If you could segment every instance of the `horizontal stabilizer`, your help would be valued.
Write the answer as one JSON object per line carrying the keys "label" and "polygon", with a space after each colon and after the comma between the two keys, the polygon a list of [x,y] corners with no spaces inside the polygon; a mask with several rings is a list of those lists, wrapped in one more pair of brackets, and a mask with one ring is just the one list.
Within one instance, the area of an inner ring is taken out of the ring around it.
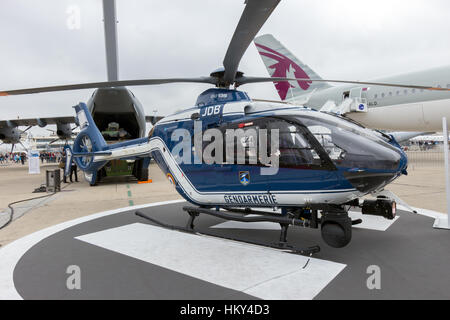
{"label": "horizontal stabilizer", "polygon": [[147,122],[153,124],[153,125],[160,121],[160,120],[164,118],[163,116],[147,116],[145,117],[146,121]]}
{"label": "horizontal stabilizer", "polygon": [[100,151],[98,152],[83,152],[75,153],[71,156],[76,157],[94,156],[101,156],[108,155],[112,155],[112,152],[104,151]]}

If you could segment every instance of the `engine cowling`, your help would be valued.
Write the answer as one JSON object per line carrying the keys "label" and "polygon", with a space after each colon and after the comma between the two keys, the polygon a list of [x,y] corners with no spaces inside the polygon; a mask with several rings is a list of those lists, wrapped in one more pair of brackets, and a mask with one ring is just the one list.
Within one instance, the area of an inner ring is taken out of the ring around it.
{"label": "engine cowling", "polygon": [[57,130],[56,132],[59,138],[59,139],[64,140],[70,139],[72,136],[72,131],[71,124],[69,123],[64,123],[60,124],[57,124]]}
{"label": "engine cowling", "polygon": [[4,128],[0,128],[0,138],[4,143],[15,144],[20,142],[21,135],[21,131],[16,127],[6,127]]}

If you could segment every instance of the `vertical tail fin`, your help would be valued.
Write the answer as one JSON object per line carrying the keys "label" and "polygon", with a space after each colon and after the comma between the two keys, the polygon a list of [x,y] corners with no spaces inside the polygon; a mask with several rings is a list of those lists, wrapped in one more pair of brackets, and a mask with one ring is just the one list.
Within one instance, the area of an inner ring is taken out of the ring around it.
{"label": "vertical tail fin", "polygon": [[[103,136],[97,127],[85,103],[80,103],[74,107],[76,112],[76,116],[77,124],[79,125],[81,130],[75,141],[79,140],[80,136],[88,136],[92,144],[89,147],[89,152],[95,152],[104,150],[107,146],[107,144],[103,137]],[[78,150],[80,145],[74,144],[73,152],[85,152],[88,150]]]}
{"label": "vertical tail fin", "polygon": [[[93,159],[95,154],[99,154],[100,151],[104,151],[108,148],[107,144],[95,123],[85,103],[80,103],[74,107],[76,112],[76,119],[81,130],[74,141],[73,148],[73,155],[75,156],[75,160],[80,169],[86,172],[95,172],[101,168],[106,162],[94,162]],[[79,153],[84,155],[82,157],[78,157]]]}
{"label": "vertical tail fin", "polygon": [[[277,40],[272,35],[268,34],[255,38],[254,42],[270,76],[275,77],[301,78],[308,79],[323,79],[318,75],[307,65],[303,63],[297,58]],[[308,94],[315,90],[331,87],[327,82],[297,81],[274,82],[274,83],[281,100],[291,100],[303,95]]]}

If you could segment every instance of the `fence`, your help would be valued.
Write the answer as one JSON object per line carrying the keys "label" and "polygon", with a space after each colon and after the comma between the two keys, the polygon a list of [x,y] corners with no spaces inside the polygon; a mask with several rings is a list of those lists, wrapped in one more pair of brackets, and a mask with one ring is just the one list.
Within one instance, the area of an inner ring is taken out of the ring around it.
{"label": "fence", "polygon": [[443,150],[435,149],[419,151],[405,151],[408,157],[409,167],[411,169],[425,167],[434,167],[438,168],[439,167],[444,168],[445,165],[444,160],[444,154]]}

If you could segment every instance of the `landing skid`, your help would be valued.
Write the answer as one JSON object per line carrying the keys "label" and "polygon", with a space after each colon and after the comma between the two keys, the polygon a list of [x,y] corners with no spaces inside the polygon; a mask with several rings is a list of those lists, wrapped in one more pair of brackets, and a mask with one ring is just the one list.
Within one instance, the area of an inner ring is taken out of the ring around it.
{"label": "landing skid", "polygon": [[[189,214],[189,218],[186,227],[182,227],[166,224],[151,217],[139,211],[134,212],[136,215],[164,228],[193,234],[203,235],[250,244],[265,247],[281,250],[288,253],[300,255],[311,256],[316,253],[320,252],[320,247],[316,246],[304,248],[298,248],[287,243],[287,233],[289,225],[302,226],[306,227],[303,220],[296,219],[292,219],[285,217],[278,217],[272,214],[270,216],[250,217],[239,216],[218,211],[201,208],[191,207],[183,207],[183,210]],[[271,222],[280,223],[281,226],[280,241],[276,243],[269,244],[252,240],[221,236],[206,232],[195,230],[194,220],[202,213],[228,220],[246,222]]]}

